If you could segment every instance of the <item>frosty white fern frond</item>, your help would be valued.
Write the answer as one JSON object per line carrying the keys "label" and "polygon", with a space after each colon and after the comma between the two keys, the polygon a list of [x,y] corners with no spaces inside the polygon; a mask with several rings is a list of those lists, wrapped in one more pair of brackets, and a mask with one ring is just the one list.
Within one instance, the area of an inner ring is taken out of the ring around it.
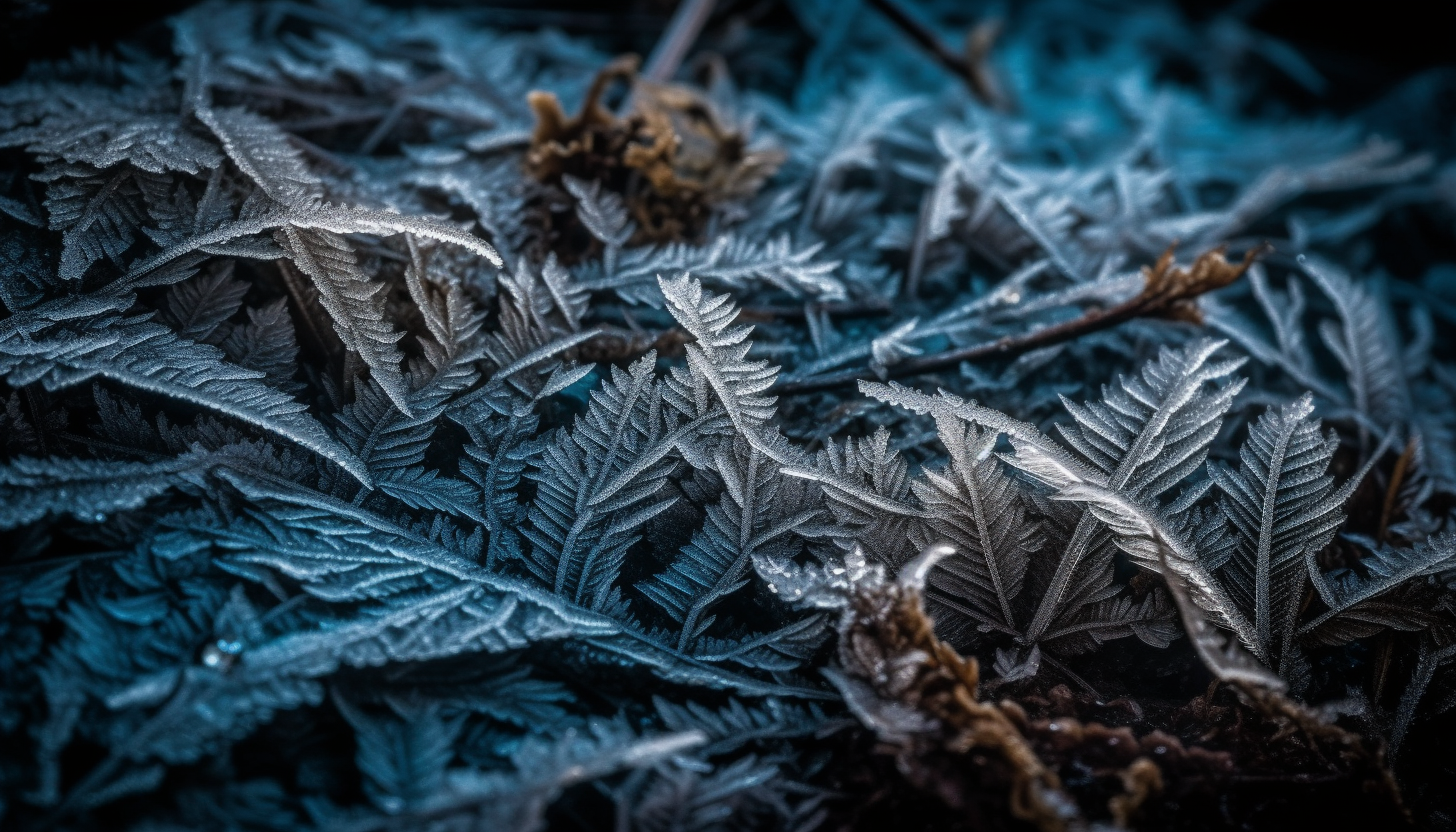
{"label": "frosty white fern frond", "polygon": [[229,415],[302,445],[339,465],[362,482],[369,482],[368,474],[357,458],[330,436],[302,405],[260,381],[264,374],[228,364],[216,347],[178,339],[169,329],[145,319],[116,313],[128,303],[120,299],[86,299],[54,301],[0,321],[0,374],[18,385],[40,381],[51,389],[60,389],[99,377]]}
{"label": "frosty white fern frond", "polygon": [[147,215],[143,192],[138,182],[140,177],[153,176],[126,165],[120,165],[113,169],[101,171],[79,166],[52,169],[41,175],[48,183],[46,200],[50,229],[63,232],[61,256],[57,273],[64,282],[79,282],[93,264],[104,259],[120,264],[124,253],[138,240]]}
{"label": "frosty white fern frond", "polygon": [[368,234],[384,236],[406,233],[441,242],[458,245],[498,266],[502,265],[499,256],[488,243],[447,223],[422,217],[415,217],[367,208],[324,205],[318,207],[290,208],[231,221],[190,237],[129,267],[122,280],[125,285],[147,285],[149,275],[171,262],[191,253],[288,226],[332,232],[338,234]]}
{"label": "frosty white fern frond", "polygon": [[615,273],[617,266],[617,260],[622,248],[636,230],[621,196],[611,191],[603,189],[600,182],[588,182],[566,174],[563,178],[563,185],[576,200],[576,214],[589,233],[604,245],[603,267],[607,274]]}
{"label": "frosty white fern frond", "polygon": [[[774,397],[765,395],[776,379],[777,369],[762,360],[752,360],[747,357],[752,345],[748,340],[753,328],[734,324],[738,311],[730,296],[705,293],[699,281],[689,276],[658,279],[669,310],[678,322],[697,342],[686,345],[688,363],[692,372],[707,383],[739,432],[752,442],[764,432],[763,425],[772,419],[776,409]],[[761,440],[756,445],[766,452]]]}
{"label": "frosty white fern frond", "polygon": [[1361,427],[1362,433],[1371,427],[1380,433],[1390,429],[1401,429],[1409,416],[1411,406],[1398,343],[1383,302],[1332,264],[1315,258],[1300,258],[1304,269],[1336,307],[1339,321],[1323,321],[1319,331],[1325,344],[1335,355],[1346,374],[1351,406],[1367,420]]}
{"label": "frosty white fern frond", "polygon": [[837,522],[832,534],[838,545],[846,551],[861,546],[894,568],[919,553],[913,542],[916,523],[930,515],[913,501],[907,463],[901,455],[891,448],[889,432],[882,428],[871,437],[846,439],[843,443],[829,442],[810,466],[802,463],[784,466],[784,474],[819,483]]}
{"label": "frosty white fern frond", "polygon": [[[1026,471],[1049,484],[1059,481],[1097,481],[1138,503],[1152,503],[1199,466],[1231,400],[1243,384],[1235,381],[1206,393],[1204,387],[1231,374],[1242,361],[1208,361],[1223,343],[1204,339],[1177,351],[1164,349],[1157,361],[1146,364],[1138,376],[1123,376],[1116,386],[1105,389],[1103,402],[1081,405],[1062,400],[1077,424],[1062,429],[1062,435],[1081,458],[1073,458],[1032,427],[947,395],[935,399],[903,388],[861,384],[865,391],[881,399],[922,412],[941,413],[1007,433],[1016,442],[1038,449],[1037,464],[1047,469]],[[1108,598],[1113,593],[1110,554],[1097,541],[1099,525],[1088,515],[1077,524],[1025,635],[1033,640],[1050,630],[1057,619],[1074,613],[1078,607]],[[1021,467],[1024,455],[1012,462]]]}
{"label": "frosty white fern frond", "polygon": [[955,546],[955,554],[943,559],[928,581],[928,597],[933,601],[946,599],[946,606],[970,615],[977,625],[1015,634],[1019,632],[1013,605],[1020,595],[1033,554],[1041,549],[1042,541],[1038,528],[1027,517],[1020,493],[991,451],[999,435],[994,430],[986,430],[937,413],[938,433],[951,458],[945,471],[931,471],[911,485],[928,515],[917,530],[917,545],[922,549],[941,539]]}
{"label": "frosty white fern frond", "polygon": [[808,297],[827,301],[843,299],[845,292],[844,284],[832,276],[840,263],[820,259],[821,244],[796,247],[788,235],[760,242],[726,233],[701,246],[676,242],[659,248],[635,248],[624,251],[612,269],[598,274],[585,274],[582,284],[593,291],[613,290],[629,302],[658,306],[662,303],[658,277],[688,272],[723,288],[747,288],[753,281],[762,280],[796,297]]}
{"label": "frosty white fern frond", "polygon": [[1254,629],[1214,577],[1202,566],[1197,556],[1159,514],[1126,498],[1086,469],[1079,476],[1078,467],[1071,459],[1057,459],[1061,453],[1049,445],[1012,438],[1017,466],[1056,489],[1056,498],[1086,503],[1090,515],[1108,526],[1118,546],[1142,566],[1162,574],[1177,606],[1185,629],[1208,669],[1225,681],[1243,681],[1275,689],[1282,689],[1284,683],[1251,655],[1242,651],[1237,642],[1227,642],[1210,626],[1210,622],[1232,630],[1244,645],[1252,648],[1257,644]]}
{"label": "frosty white fern frond", "polygon": [[197,116],[220,140],[227,155],[240,170],[273,200],[282,206],[303,207],[315,205],[321,201],[324,193],[322,180],[307,167],[300,152],[277,126],[260,115],[235,107],[217,109],[202,107],[196,111]]}
{"label": "frosty white fern frond", "polygon": [[105,169],[123,163],[153,174],[176,172],[195,174],[220,165],[222,158],[215,145],[195,132],[177,112],[139,112],[131,108],[100,100],[79,102],[73,99],[65,103],[75,108],[49,114],[36,124],[0,132],[0,147],[26,146],[28,151],[47,161],[60,161]]}
{"label": "frosty white fern frond", "polygon": [[1339,441],[1333,434],[1321,436],[1310,395],[1289,405],[1268,411],[1251,426],[1248,438],[1240,452],[1241,464],[1237,471],[1226,465],[1209,465],[1209,475],[1226,496],[1221,507],[1238,535],[1232,556],[1220,574],[1230,592],[1256,626],[1256,651],[1272,662],[1283,656],[1290,646],[1306,577],[1305,558],[1326,546],[1344,520],[1343,505],[1358,482],[1354,479],[1339,490],[1326,472]]}
{"label": "frosty white fern frond", "polygon": [[782,557],[792,541],[789,537],[797,527],[811,520],[817,512],[785,504],[779,496],[783,490],[779,466],[741,438],[721,444],[714,457],[715,469],[724,481],[724,493],[718,504],[708,507],[705,524],[665,571],[637,585],[638,589],[667,613],[681,626],[677,649],[684,650],[715,622],[708,610],[748,583],[753,557]]}
{"label": "frosty white fern frond", "polygon": [[[1407,548],[1381,546],[1361,561],[1359,570],[1344,570],[1331,578],[1318,574],[1314,576],[1316,587],[1330,609],[1300,626],[1299,635],[1306,635],[1331,622],[1358,611],[1361,606],[1424,577],[1445,572],[1456,566],[1456,533],[1445,532]],[[1390,610],[1398,616],[1404,611],[1414,621],[1419,610]],[[1427,623],[1417,621],[1419,627]]]}
{"label": "frosty white fern frond", "polygon": [[[1104,402],[1079,406],[1062,399],[1077,424],[1061,431],[1064,438],[1087,462],[1105,475],[1107,486],[1140,503],[1152,503],[1200,465],[1234,395],[1244,386],[1241,380],[1205,393],[1205,385],[1224,378],[1244,362],[1237,360],[1208,363],[1223,342],[1202,339],[1178,351],[1164,349],[1156,362],[1147,362],[1138,376],[1122,376],[1116,386],[1104,390]],[[1034,638],[1046,631],[1061,613],[1108,584],[1110,562],[1098,553],[1094,538],[1097,527],[1088,516],[1078,523],[1027,633]]]}
{"label": "frosty white fern frond", "polygon": [[286,227],[279,233],[279,241],[298,268],[311,279],[320,302],[327,311],[345,348],[357,354],[370,369],[372,380],[381,387],[401,412],[410,415],[409,397],[399,367],[403,357],[395,343],[403,336],[385,316],[385,284],[367,276],[359,266],[354,252],[343,236],[332,232]]}
{"label": "frosty white fern frond", "polygon": [[[677,426],[670,411],[665,410],[653,368],[656,355],[650,354],[626,370],[613,368],[611,380],[593,393],[586,413],[544,450],[529,476],[537,482],[537,496],[529,512],[531,526],[522,533],[533,543],[526,564],[534,576],[552,591],[596,610],[611,602],[613,585],[625,553],[640,534],[640,526],[672,505],[676,498],[656,496],[677,461],[665,455],[671,444],[662,442]],[[630,469],[630,478],[621,475]]]}
{"label": "frosty white fern frond", "polygon": [[1224,379],[1244,363],[1242,359],[1210,362],[1212,356],[1225,342],[1201,339],[1180,350],[1162,350],[1157,361],[1146,363],[1139,374],[1120,377],[1117,384],[1104,389],[1103,401],[1081,405],[1062,399],[1076,425],[1058,427],[1065,441],[1085,459],[1108,476],[1110,485],[1139,500],[1156,499],[1202,464],[1208,444],[1212,441],[1234,396],[1245,386],[1242,380],[1223,385],[1210,393],[1203,392],[1204,385]]}

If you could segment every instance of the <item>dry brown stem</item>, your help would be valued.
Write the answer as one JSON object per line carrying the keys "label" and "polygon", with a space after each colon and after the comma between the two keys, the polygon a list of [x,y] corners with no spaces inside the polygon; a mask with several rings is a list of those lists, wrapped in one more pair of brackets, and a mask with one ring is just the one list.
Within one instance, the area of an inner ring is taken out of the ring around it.
{"label": "dry brown stem", "polygon": [[1383,543],[1385,540],[1390,521],[1394,515],[1399,492],[1408,473],[1418,447],[1417,440],[1413,435],[1407,442],[1392,471],[1383,501],[1376,540]]}
{"label": "dry brown stem", "polygon": [[871,0],[871,4],[946,69],[963,79],[971,93],[982,103],[991,107],[1010,109],[1010,102],[992,71],[989,60],[991,50],[1001,31],[1001,22],[996,19],[987,20],[972,28],[966,35],[963,54],[957,54],[943,43],[938,35],[908,13],[894,0]]}
{"label": "dry brown stem", "polygon": [[[953,368],[962,362],[1013,357],[1035,349],[1066,342],[1140,318],[1157,317],[1201,323],[1201,315],[1194,301],[1200,295],[1227,286],[1239,278],[1255,260],[1268,251],[1267,246],[1250,249],[1239,263],[1227,261],[1224,256],[1225,248],[1221,246],[1201,254],[1188,269],[1175,266],[1171,246],[1152,267],[1143,267],[1144,287],[1136,296],[1109,308],[1091,310],[1070,321],[1041,328],[1028,333],[899,362],[887,367],[887,378],[901,378]],[[871,368],[863,367],[836,373],[776,384],[772,393],[783,396],[828,390],[879,377]]]}

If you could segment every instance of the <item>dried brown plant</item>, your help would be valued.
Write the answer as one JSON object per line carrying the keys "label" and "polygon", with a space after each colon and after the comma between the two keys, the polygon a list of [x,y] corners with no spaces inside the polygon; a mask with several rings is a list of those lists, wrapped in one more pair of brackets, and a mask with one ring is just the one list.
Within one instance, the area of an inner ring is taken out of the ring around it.
{"label": "dried brown plant", "polygon": [[[638,79],[638,57],[630,55],[614,59],[594,78],[578,115],[568,116],[554,93],[535,91],[527,98],[537,120],[526,161],[528,171],[540,181],[556,185],[564,174],[599,183],[623,197],[637,228],[633,244],[695,239],[714,209],[752,196],[783,162],[781,150],[750,148],[747,134],[730,124],[707,94],[693,87]],[[601,101],[615,82],[628,85],[630,109],[624,117],[614,114]]]}
{"label": "dried brown plant", "polygon": [[[950,806],[961,809],[976,790],[966,788],[966,773],[957,771],[956,759],[975,751],[987,780],[1007,783],[1011,814],[1048,832],[1065,829],[1078,815],[1075,804],[1063,790],[1058,776],[1043,763],[1011,718],[1020,711],[1014,704],[985,702],[978,699],[979,669],[975,658],[963,657],[934,634],[933,621],[924,613],[920,588],[913,580],[896,582],[868,582],[851,595],[840,625],[839,658],[845,673],[870,690],[877,701],[908,710],[922,719],[923,731],[879,730],[886,751],[895,755],[898,769],[917,786],[935,792]],[[907,574],[919,571],[907,565]]]}

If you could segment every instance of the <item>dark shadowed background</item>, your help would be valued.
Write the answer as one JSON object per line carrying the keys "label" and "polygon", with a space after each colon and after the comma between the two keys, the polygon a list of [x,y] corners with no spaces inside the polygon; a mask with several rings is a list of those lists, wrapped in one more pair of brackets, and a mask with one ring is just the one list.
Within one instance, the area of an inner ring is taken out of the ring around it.
{"label": "dark shadowed background", "polygon": [[[1394,86],[1421,73],[1444,70],[1440,82],[1456,100],[1456,52],[1446,4],[1419,0],[1393,0],[1365,5],[1368,11],[1353,13],[1310,0],[1241,0],[1182,0],[1176,4],[1195,20],[1221,14],[1236,14],[1257,29],[1294,45],[1332,84],[1323,99],[1310,105],[1350,111],[1372,104]],[[168,16],[195,3],[188,0],[128,0],[98,15],[95,0],[6,0],[0,22],[0,84],[17,76],[29,60],[60,57],[77,48],[108,45],[157,28],[156,37],[166,37],[157,25]],[[496,25],[508,28],[551,26],[593,38],[611,50],[647,52],[677,3],[673,0],[627,0],[608,4],[595,0],[500,0],[496,2],[434,0],[421,4],[390,0],[390,6],[424,5],[479,8]],[[775,0],[720,0],[714,15],[747,15],[757,19],[781,16],[786,25],[793,26],[792,17],[783,13]]]}

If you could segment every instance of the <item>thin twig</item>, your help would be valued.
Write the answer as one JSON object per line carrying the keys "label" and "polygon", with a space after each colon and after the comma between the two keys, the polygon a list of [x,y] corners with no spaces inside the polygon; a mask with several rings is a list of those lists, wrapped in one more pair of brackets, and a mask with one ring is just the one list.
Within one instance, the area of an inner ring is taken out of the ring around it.
{"label": "thin twig", "polygon": [[1006,102],[987,65],[990,49],[999,33],[1000,23],[994,20],[983,22],[968,33],[966,40],[966,54],[958,54],[944,44],[938,36],[905,10],[894,0],[869,0],[870,5],[877,9],[951,73],[963,79],[974,96],[985,105],[993,107],[1004,107]]}
{"label": "thin twig", "polygon": [[1067,677],[1097,700],[1101,700],[1103,696],[1098,690],[1064,664],[1049,656],[1043,655],[1042,660],[1051,668]]}
{"label": "thin twig", "polygon": [[650,56],[642,75],[645,80],[658,83],[664,83],[672,79],[711,15],[715,4],[714,0],[682,0]]}
{"label": "thin twig", "polygon": [[302,137],[291,133],[286,133],[285,138],[303,152],[318,159],[342,174],[350,174],[357,173],[358,169],[355,165],[344,160],[337,155]]}
{"label": "thin twig", "polygon": [[375,102],[371,99],[364,97],[348,97],[316,93],[269,85],[218,81],[209,85],[211,88],[248,95],[286,100],[309,106],[316,106],[334,112],[342,105],[351,105],[372,109]]}
{"label": "thin twig", "polygon": [[394,102],[386,114],[366,138],[358,150],[361,155],[370,155],[388,135],[411,106],[415,97],[430,94],[448,86],[456,81],[454,73],[447,71],[441,71],[397,90],[394,94]]}
{"label": "thin twig", "polygon": [[1413,435],[1406,444],[1393,469],[1384,499],[1376,539],[1382,544],[1385,540],[1390,521],[1394,513],[1399,491],[1407,474],[1417,448],[1417,440]]}
{"label": "thin twig", "polygon": [[[1133,298],[1109,308],[1091,310],[1075,319],[1016,336],[1006,336],[996,340],[900,362],[887,367],[888,377],[902,378],[953,368],[963,362],[1012,357],[1040,348],[1070,341],[1092,333],[1108,329],[1137,318],[1186,313],[1187,302],[1204,293],[1232,282],[1268,249],[1262,248],[1249,249],[1240,265],[1223,261],[1223,248],[1204,253],[1189,272],[1172,268],[1172,249],[1165,253],[1156,266],[1144,269],[1146,282],[1143,290]],[[879,377],[870,367],[860,367],[833,374],[780,382],[769,391],[780,397],[835,389]]]}
{"label": "thin twig", "polygon": [[919,207],[906,275],[902,293],[904,297],[912,299],[918,297],[922,274],[924,270],[929,233],[928,227],[936,190],[933,184],[923,195]]}

